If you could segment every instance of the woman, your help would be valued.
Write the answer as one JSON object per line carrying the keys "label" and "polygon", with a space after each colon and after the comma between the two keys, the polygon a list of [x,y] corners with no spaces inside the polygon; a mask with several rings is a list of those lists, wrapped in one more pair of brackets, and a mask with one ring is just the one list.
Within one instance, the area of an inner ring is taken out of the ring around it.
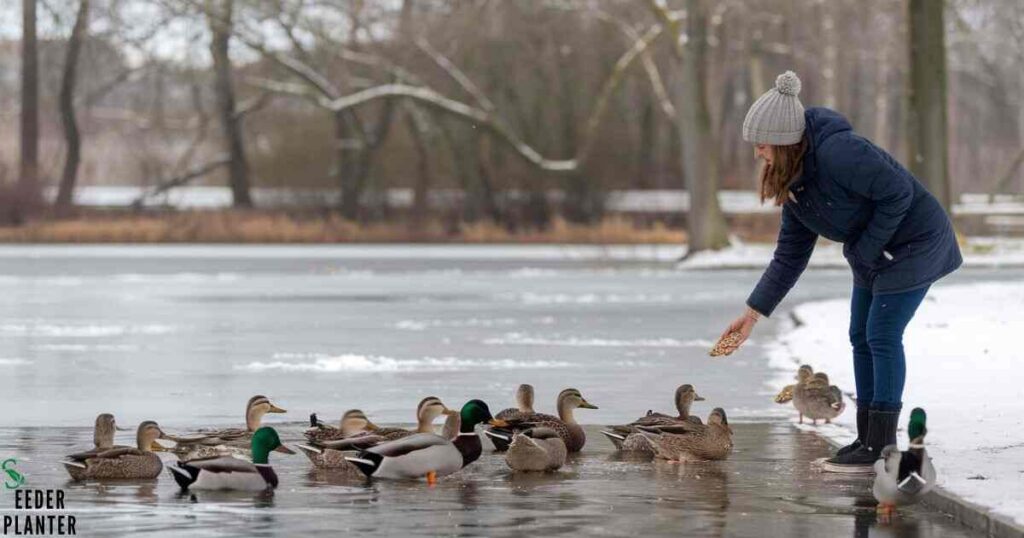
{"label": "woman", "polygon": [[801,81],[789,70],[777,78],[775,87],[760,97],[750,108],[743,124],[743,139],[754,144],[756,156],[764,161],[760,177],[761,198],[782,207],[781,226],[773,259],[748,299],[746,311],[723,333],[740,332],[740,343],[746,340],[760,316],[769,316],[804,271],[819,235],[843,244],[843,252],[852,270],[853,282],[849,336],[852,344],[857,396],[857,440],[826,461],[825,469],[837,472],[868,472],[884,446],[895,443],[905,377],[905,360],[902,342],[903,332],[932,283],[958,268],[963,263],[952,226],[943,208],[924,186],[886,152],[854,132],[845,117],[827,108],[804,109],[798,97]]}

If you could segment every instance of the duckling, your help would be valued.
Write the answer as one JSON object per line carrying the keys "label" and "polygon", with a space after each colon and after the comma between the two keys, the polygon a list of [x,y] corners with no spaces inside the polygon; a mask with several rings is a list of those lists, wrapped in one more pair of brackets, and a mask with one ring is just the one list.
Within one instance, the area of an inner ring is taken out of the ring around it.
{"label": "duckling", "polygon": [[506,464],[515,471],[535,471],[540,472],[557,470],[564,465],[567,455],[566,445],[553,429],[542,427],[529,429],[515,434],[506,454]]}
{"label": "duckling", "polygon": [[252,463],[230,456],[224,456],[184,462],[180,461],[167,467],[182,490],[223,490],[260,491],[277,488],[279,481],[278,476],[269,463],[269,452],[274,451],[290,454],[295,453],[283,445],[275,429],[271,427],[261,427],[251,435],[251,445]]}
{"label": "duckling", "polygon": [[[137,447],[115,446],[108,444],[104,429],[103,448],[98,447],[87,452],[69,455],[62,463],[73,480],[98,479],[151,479],[158,476],[163,467],[161,460],[152,450],[156,439],[164,438],[165,434],[155,421],[145,421],[140,424],[137,431]],[[109,419],[109,424],[113,426],[113,416],[106,415]],[[100,424],[99,418],[97,424],[98,428]]]}
{"label": "duckling", "polygon": [[485,423],[506,427],[506,422],[493,418],[486,403],[480,400],[469,400],[459,412],[446,411],[459,433],[452,439],[432,433],[417,433],[361,451],[358,456],[345,458],[357,466],[367,477],[401,479],[411,479],[426,477],[428,484],[434,484],[438,478],[454,473],[478,459],[482,452],[481,440],[474,430],[476,424]]}
{"label": "duckling", "polygon": [[910,443],[907,451],[901,452],[896,444],[886,446],[881,453],[881,458],[874,465],[876,475],[874,481],[872,490],[875,498],[878,502],[878,512],[884,516],[890,516],[895,507],[915,504],[934,488],[937,475],[931,459],[925,450],[924,440],[927,432],[925,411],[921,408],[914,408],[911,413],[908,429]]}
{"label": "duckling", "polygon": [[546,414],[536,413],[529,415],[524,415],[516,419],[507,421],[512,429],[505,428],[501,429],[492,428],[483,432],[490,437],[500,439],[510,443],[515,430],[525,430],[530,428],[545,427],[554,430],[563,441],[569,453],[579,452],[585,444],[586,436],[582,427],[575,421],[574,412],[575,408],[598,409],[598,407],[586,401],[578,389],[569,388],[560,392],[556,401],[556,407],[558,411],[558,417]]}
{"label": "duckling", "polygon": [[675,425],[649,427],[641,426],[637,429],[651,440],[656,457],[672,461],[701,461],[726,459],[733,449],[732,433],[725,411],[721,408],[715,408],[710,414],[706,425],[681,422]]}
{"label": "duckling", "polygon": [[246,428],[231,428],[213,431],[202,431],[186,436],[166,436],[177,444],[171,450],[183,461],[190,461],[194,459],[204,459],[217,456],[232,455],[244,458],[248,458],[250,454],[250,443],[252,436],[261,426],[262,417],[268,413],[286,413],[285,409],[280,408],[273,404],[265,395],[255,395],[248,401],[245,412]]}
{"label": "duckling", "polygon": [[824,419],[826,423],[831,423],[831,419],[840,415],[845,409],[845,404],[842,393],[838,387],[829,384],[829,377],[823,372],[816,372],[802,389],[802,401],[804,408],[803,413],[812,420],[812,424],[817,425],[817,420]]}
{"label": "duckling", "polygon": [[[534,401],[534,387],[529,384],[519,384],[515,395],[517,406],[516,408],[507,408],[502,410],[495,415],[496,418],[504,420],[516,420],[524,416],[532,415],[536,413],[533,407]],[[505,440],[505,435],[499,437],[490,437],[496,451],[501,452],[507,450],[509,446],[509,442]]]}
{"label": "duckling", "polygon": [[775,397],[774,401],[779,404],[784,404],[794,400],[795,391],[797,386],[801,383],[805,383],[813,374],[813,368],[808,365],[801,365],[797,372],[796,379],[798,383],[785,386]]}
{"label": "duckling", "polygon": [[693,402],[706,400],[698,395],[691,384],[683,384],[678,387],[675,393],[675,404],[678,414],[675,416],[649,411],[646,416],[639,418],[630,424],[611,426],[606,430],[601,431],[615,446],[619,450],[645,451],[653,453],[647,438],[636,433],[636,426],[647,426],[670,425],[682,421],[686,421],[701,424],[700,418],[689,414]]}

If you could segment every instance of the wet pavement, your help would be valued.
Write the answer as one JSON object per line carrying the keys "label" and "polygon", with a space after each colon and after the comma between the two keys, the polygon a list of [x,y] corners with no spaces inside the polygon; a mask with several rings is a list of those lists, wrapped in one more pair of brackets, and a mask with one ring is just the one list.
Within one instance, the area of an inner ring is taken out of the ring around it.
{"label": "wet pavement", "polygon": [[[59,487],[67,491],[66,513],[76,516],[79,536],[178,536],[304,536],[348,534],[378,536],[546,536],[565,535],[610,536],[640,535],[817,537],[822,536],[962,537],[973,534],[946,516],[921,505],[903,510],[893,521],[884,524],[876,520],[869,479],[817,473],[808,463],[830,452],[825,441],[782,422],[734,423],[736,448],[729,461],[682,464],[624,458],[616,454],[595,427],[588,427],[588,446],[559,472],[548,474],[514,474],[506,467],[502,456],[487,451],[477,463],[429,488],[424,482],[364,481],[313,469],[304,457],[272,454],[272,462],[281,477],[281,487],[272,494],[209,492],[182,495],[166,470],[157,481],[70,483],[56,461],[72,445],[88,443],[92,433],[85,429],[0,429],[0,452],[23,454],[19,467],[29,481],[24,487]],[[279,428],[287,442],[300,439],[301,425],[291,424]],[[0,516],[13,514],[9,492],[0,497]]]}

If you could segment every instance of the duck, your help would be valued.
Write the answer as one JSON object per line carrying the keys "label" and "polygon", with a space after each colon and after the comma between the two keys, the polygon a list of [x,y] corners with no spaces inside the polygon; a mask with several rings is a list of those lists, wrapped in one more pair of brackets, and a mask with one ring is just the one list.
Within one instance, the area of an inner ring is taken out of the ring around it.
{"label": "duck", "polygon": [[346,460],[346,456],[355,456],[358,450],[368,448],[383,442],[383,438],[375,433],[379,428],[371,422],[361,410],[354,409],[345,412],[341,420],[340,428],[324,427],[318,422],[315,414],[311,415],[311,427],[306,433],[307,443],[295,445],[310,461],[317,468],[336,470],[350,477],[362,477],[363,473],[350,462]]}
{"label": "duck", "polygon": [[356,435],[362,435],[377,430],[378,426],[372,423],[362,410],[356,409],[350,409],[345,412],[341,418],[339,427],[335,427],[321,423],[314,412],[310,417],[310,427],[303,434],[310,443],[343,439]]}
{"label": "duck", "polygon": [[434,396],[429,396],[421,400],[417,407],[416,413],[417,421],[417,427],[413,430],[395,427],[385,428],[378,427],[373,430],[373,434],[380,437],[382,441],[391,441],[419,433],[434,433],[434,427],[433,423],[435,419],[443,415],[449,415],[457,412],[449,410],[441,400]]}
{"label": "duck", "polygon": [[556,400],[557,417],[548,414],[538,413],[524,415],[512,420],[505,420],[511,428],[491,428],[483,431],[490,438],[510,443],[516,430],[525,430],[530,428],[545,427],[554,430],[563,441],[569,453],[579,452],[585,444],[586,436],[582,427],[575,421],[574,410],[578,408],[593,409],[599,408],[588,402],[576,388],[567,388],[560,392]]}
{"label": "duck", "polygon": [[915,407],[910,414],[908,433],[910,443],[907,450],[901,452],[896,444],[883,447],[880,460],[875,462],[874,467],[876,473],[872,489],[873,494],[878,503],[877,511],[884,516],[889,516],[898,507],[917,503],[934,488],[937,475],[931,459],[926,450],[924,442],[927,431],[925,409]]}
{"label": "duck", "polygon": [[567,451],[565,443],[554,429],[543,427],[538,427],[515,433],[507,451],[505,460],[508,467],[514,471],[527,472],[545,472],[554,471],[562,467],[566,461]]}
{"label": "duck", "polygon": [[179,461],[167,467],[182,491],[195,490],[263,491],[275,489],[279,484],[279,478],[269,463],[269,453],[273,451],[289,454],[295,454],[292,450],[283,445],[276,430],[268,426],[258,428],[250,437],[251,463],[232,456],[224,456],[200,459],[186,462]]}
{"label": "duck", "polygon": [[121,429],[117,425],[113,414],[107,413],[102,413],[96,416],[94,424],[94,449],[67,456],[71,458],[83,459],[114,447],[114,439],[116,431]]}
{"label": "duck", "polygon": [[[517,406],[514,408],[507,408],[498,412],[494,417],[503,420],[517,420],[525,416],[536,414],[533,407],[534,401],[534,387],[529,384],[521,384],[517,387],[515,398]],[[509,444],[504,435],[500,437],[490,437],[496,451],[502,452],[508,449]]]}
{"label": "duck", "polygon": [[794,400],[796,387],[802,383],[806,383],[814,373],[813,368],[809,365],[801,365],[798,369],[796,376],[797,383],[788,385],[782,388],[778,394],[774,398],[775,403],[782,404],[788,403]]}
{"label": "duck", "polygon": [[[307,456],[315,467],[337,470],[350,477],[360,477],[364,474],[345,458],[355,456],[358,450],[364,450],[382,443],[396,440],[419,433],[434,433],[434,422],[436,418],[445,415],[459,415],[456,411],[449,410],[438,397],[429,396],[420,401],[417,407],[417,427],[414,431],[402,428],[383,428],[371,423],[361,410],[349,410],[342,416],[341,428],[310,428],[307,432],[307,443],[297,445],[298,449]],[[311,418],[311,424],[321,425],[317,422],[314,414]]]}
{"label": "duck", "polygon": [[823,372],[816,372],[802,389],[803,414],[812,420],[812,425],[817,425],[817,421],[823,419],[827,423],[831,423],[831,419],[836,418],[845,410],[845,404],[841,390],[836,385],[830,385],[828,376]]}
{"label": "duck", "polygon": [[477,398],[467,402],[458,412],[448,411],[448,435],[420,432],[374,446],[346,459],[354,464],[369,478],[406,479],[426,478],[428,484],[434,485],[438,478],[457,472],[478,459],[482,452],[482,443],[475,431],[475,425],[483,423],[503,427],[508,426],[504,421],[493,417],[486,403]]}
{"label": "duck", "polygon": [[[153,452],[155,440],[164,438],[164,433],[155,421],[144,421],[138,426],[136,438],[137,447],[107,445],[105,436],[103,446],[86,452],[69,455],[62,463],[73,480],[77,481],[89,479],[153,479],[159,475],[163,467],[160,457]],[[110,424],[114,423],[111,415],[110,420]],[[100,421],[96,421],[99,430]]]}
{"label": "duck", "polygon": [[732,433],[725,410],[721,408],[715,408],[708,416],[707,424],[696,424],[689,422],[680,422],[674,425],[662,426],[641,426],[637,429],[650,439],[655,453],[655,457],[673,462],[692,461],[713,461],[727,459],[733,448]]}
{"label": "duck", "polygon": [[697,424],[701,424],[700,418],[689,414],[693,402],[706,400],[697,394],[692,384],[683,384],[676,389],[674,399],[677,412],[675,416],[651,411],[629,424],[610,426],[601,432],[614,445],[617,450],[625,450],[650,452],[651,448],[647,438],[636,432],[636,426],[647,426],[670,425],[683,421],[687,421]]}
{"label": "duck", "polygon": [[187,461],[212,458],[218,456],[229,455],[246,459],[250,457],[251,438],[261,426],[263,416],[269,413],[286,413],[286,410],[275,405],[266,396],[256,395],[248,400],[245,411],[245,428],[230,428],[212,431],[201,431],[185,436],[175,436],[169,435],[165,437],[176,444],[170,449],[182,461]]}

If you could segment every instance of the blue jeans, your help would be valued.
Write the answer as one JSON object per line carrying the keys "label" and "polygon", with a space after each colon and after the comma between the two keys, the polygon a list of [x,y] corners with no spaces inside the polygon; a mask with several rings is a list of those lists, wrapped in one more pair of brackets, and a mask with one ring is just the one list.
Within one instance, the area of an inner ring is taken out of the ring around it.
{"label": "blue jeans", "polygon": [[928,287],[893,294],[873,295],[869,288],[853,286],[849,335],[853,347],[854,367],[858,406],[869,405],[873,410],[900,411],[902,404],[902,395],[905,382],[906,370],[903,342],[903,332],[927,293]]}

